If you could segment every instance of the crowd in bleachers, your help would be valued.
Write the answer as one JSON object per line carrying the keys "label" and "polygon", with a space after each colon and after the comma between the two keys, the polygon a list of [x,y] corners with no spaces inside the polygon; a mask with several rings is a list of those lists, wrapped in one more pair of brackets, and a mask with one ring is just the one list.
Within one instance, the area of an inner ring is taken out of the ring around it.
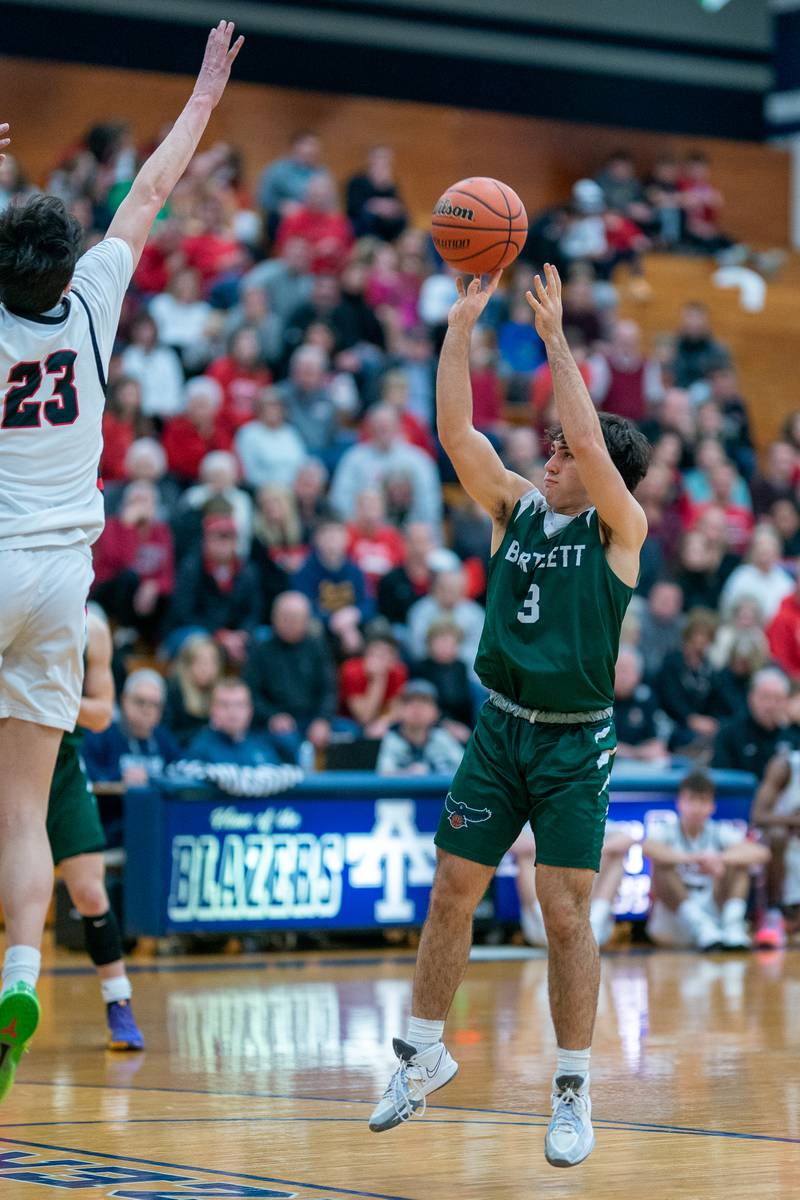
{"label": "crowd in bleachers", "polygon": [[[425,771],[457,760],[483,697],[472,666],[482,621],[491,522],[460,490],[435,433],[435,369],[456,284],[406,210],[390,147],[372,148],[360,172],[340,187],[327,169],[319,136],[304,132],[247,187],[240,153],[225,143],[198,154],[157,222],[126,299],[110,371],[102,464],[108,521],[95,550],[94,598],[112,620],[121,708],[112,731],[86,740],[87,761],[97,777],[127,776],[182,755],[246,762],[371,763],[385,770]],[[548,451],[547,427],[554,414],[552,379],[523,295],[542,260],[556,261],[565,279],[565,327],[596,406],[637,420],[654,445],[653,464],[638,493],[651,524],[637,593],[626,620],[617,683],[620,758],[659,763],[672,756],[762,772],[776,748],[800,743],[792,698],[800,672],[800,508],[800,410],[761,455],[751,441],[748,398],[741,395],[735,363],[702,304],[686,297],[675,325],[647,345],[636,322],[617,318],[618,286],[647,295],[640,257],[648,248],[734,256],[743,251],[724,230],[721,199],[703,156],[658,160],[646,174],[622,151],[575,185],[571,198],[534,218],[525,252],[505,278],[476,332],[471,358],[475,421],[510,467],[538,483]],[[144,155],[123,125],[105,124],[68,150],[42,185],[65,199],[92,244],[101,237]],[[19,165],[10,155],[0,167],[0,208],[29,193]]]}

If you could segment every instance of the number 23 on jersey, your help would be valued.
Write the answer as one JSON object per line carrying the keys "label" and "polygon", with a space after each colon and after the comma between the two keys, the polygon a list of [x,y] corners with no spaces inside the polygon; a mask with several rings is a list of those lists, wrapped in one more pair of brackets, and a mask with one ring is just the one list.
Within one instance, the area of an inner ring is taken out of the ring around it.
{"label": "number 23 on jersey", "polygon": [[[43,363],[36,361],[19,362],[10,369],[7,382],[10,386],[3,399],[3,413],[0,429],[41,427],[43,414],[47,423],[53,426],[73,425],[79,414],[77,389],[74,382],[75,350],[63,349],[51,353]],[[45,377],[52,377],[53,383],[50,399],[35,399]]]}

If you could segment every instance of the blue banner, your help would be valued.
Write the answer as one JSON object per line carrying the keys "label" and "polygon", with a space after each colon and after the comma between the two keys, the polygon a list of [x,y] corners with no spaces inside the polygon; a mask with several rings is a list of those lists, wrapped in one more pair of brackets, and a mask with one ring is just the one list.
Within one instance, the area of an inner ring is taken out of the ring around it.
{"label": "blue banner", "polygon": [[[359,929],[422,924],[425,917],[435,864],[433,839],[450,779],[384,779],[370,775],[348,776],[315,775],[293,791],[265,799],[232,798],[208,789],[184,793],[174,787],[130,793],[126,807],[126,851],[125,907],[127,932],[134,934],[317,928]],[[609,820],[626,826],[638,841],[653,820],[674,819],[674,799],[678,773],[661,772],[618,779],[610,797]],[[642,918],[649,903],[649,875],[638,844],[630,850],[616,913],[623,918]],[[719,783],[717,816],[747,821],[754,783],[750,777],[729,772]],[[495,918],[514,923],[518,916],[513,859],[506,855],[494,884]]]}

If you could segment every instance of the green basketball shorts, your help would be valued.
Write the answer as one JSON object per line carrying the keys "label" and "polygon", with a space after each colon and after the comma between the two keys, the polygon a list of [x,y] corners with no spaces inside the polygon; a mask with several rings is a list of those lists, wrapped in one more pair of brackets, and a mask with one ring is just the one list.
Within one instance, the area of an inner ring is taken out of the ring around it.
{"label": "green basketball shorts", "polygon": [[99,815],[97,800],[92,790],[77,746],[71,743],[62,744],[57,758],[50,793],[47,820],[47,832],[55,864],[77,855],[102,851],[107,844]]}
{"label": "green basketball shorts", "polygon": [[449,792],[435,838],[436,845],[451,854],[489,866],[497,866],[528,820],[536,840],[537,863],[559,867],[599,870],[608,806],[608,791],[616,744],[616,734],[612,717],[589,724],[561,724],[531,723],[485,703]]}

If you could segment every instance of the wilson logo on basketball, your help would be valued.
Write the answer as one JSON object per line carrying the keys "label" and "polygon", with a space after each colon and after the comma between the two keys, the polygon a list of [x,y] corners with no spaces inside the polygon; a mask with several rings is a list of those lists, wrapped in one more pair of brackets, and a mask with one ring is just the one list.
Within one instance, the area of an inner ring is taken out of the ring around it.
{"label": "wilson logo on basketball", "polygon": [[452,205],[447,198],[442,198],[437,204],[434,210],[435,215],[452,216],[461,219],[474,222],[475,218],[475,214],[473,209],[462,207],[458,205]]}

